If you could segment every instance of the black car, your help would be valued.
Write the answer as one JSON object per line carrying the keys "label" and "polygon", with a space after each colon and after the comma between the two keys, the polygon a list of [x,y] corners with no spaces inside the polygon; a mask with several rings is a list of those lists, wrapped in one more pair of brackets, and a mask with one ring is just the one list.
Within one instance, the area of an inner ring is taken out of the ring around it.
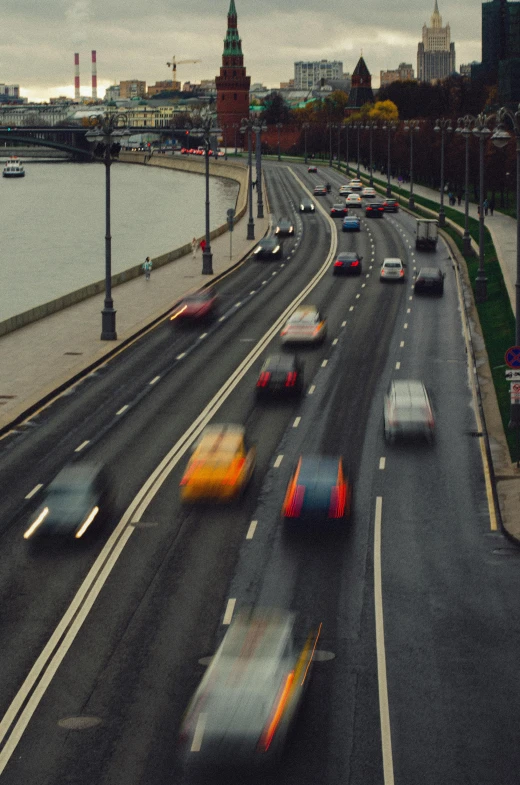
{"label": "black car", "polygon": [[421,268],[416,277],[414,285],[414,293],[429,293],[441,295],[443,294],[444,286],[444,280],[445,274],[438,268]]}
{"label": "black car", "polygon": [[256,259],[279,259],[283,258],[283,246],[279,239],[275,236],[270,236],[260,240],[253,252],[253,257]]}
{"label": "black car", "polygon": [[275,231],[275,235],[280,236],[292,236],[294,233],[294,226],[292,222],[288,218],[282,217],[278,222]]}
{"label": "black car", "polygon": [[23,535],[26,540],[46,535],[59,535],[81,539],[90,528],[100,524],[113,514],[113,496],[110,479],[105,469],[101,466],[86,463],[68,464],[46,488],[43,501],[34,515],[30,525]]}
{"label": "black car", "polygon": [[373,202],[365,205],[365,216],[375,218],[383,218],[384,214],[384,208],[383,203]]}
{"label": "black car", "polygon": [[268,357],[263,364],[256,385],[257,398],[262,399],[269,397],[294,397],[302,394],[304,381],[303,372],[303,364],[295,354],[276,354]]}
{"label": "black car", "polygon": [[324,196],[328,193],[326,185],[318,185],[314,187],[314,192],[313,190],[314,195]]}
{"label": "black car", "polygon": [[399,203],[397,199],[389,198],[385,200],[384,199],[383,203],[384,210],[388,212],[399,212]]}
{"label": "black car", "polygon": [[348,215],[348,208],[343,204],[333,204],[330,211],[330,217],[340,217],[342,218]]}
{"label": "black car", "polygon": [[351,274],[360,275],[362,271],[362,259],[364,258],[355,252],[343,252],[338,254],[333,266],[333,275],[346,274]]}
{"label": "black car", "polygon": [[300,202],[300,212],[314,212],[315,210],[315,206],[312,200],[308,198],[302,198]]}

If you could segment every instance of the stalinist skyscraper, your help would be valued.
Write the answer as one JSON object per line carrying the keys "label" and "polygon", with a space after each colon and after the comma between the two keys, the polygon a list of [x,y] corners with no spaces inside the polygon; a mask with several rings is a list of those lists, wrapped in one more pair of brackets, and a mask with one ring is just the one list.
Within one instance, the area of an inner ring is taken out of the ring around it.
{"label": "stalinist skyscraper", "polygon": [[425,23],[422,29],[422,42],[418,43],[417,66],[418,80],[428,82],[446,78],[455,71],[455,44],[450,42],[450,25],[442,26],[442,18],[439,12],[436,0],[429,28]]}

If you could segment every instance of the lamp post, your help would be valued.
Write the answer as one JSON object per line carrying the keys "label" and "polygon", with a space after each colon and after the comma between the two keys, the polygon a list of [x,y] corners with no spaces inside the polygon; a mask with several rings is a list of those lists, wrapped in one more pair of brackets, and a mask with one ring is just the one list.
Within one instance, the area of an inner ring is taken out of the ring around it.
{"label": "lamp post", "polygon": [[397,123],[393,121],[389,121],[384,124],[381,130],[385,130],[387,133],[387,182],[386,195],[388,198],[391,197],[391,158],[390,154],[391,150],[391,132],[396,130]]}
{"label": "lamp post", "polygon": [[364,127],[362,121],[355,121],[354,126],[357,130],[357,170],[356,174],[358,180],[360,176],[360,130]]}
{"label": "lamp post", "polygon": [[301,125],[304,131],[304,163],[306,164],[308,163],[307,146],[307,131],[310,126],[310,122],[305,122]]}
{"label": "lamp post", "polygon": [[327,126],[328,130],[329,128],[329,167],[332,167],[332,131],[336,126],[336,124],[328,121]]}
{"label": "lamp post", "polygon": [[223,124],[223,132],[224,152],[224,160],[228,160],[227,147],[227,141],[226,136],[227,126]]}
{"label": "lamp post", "polygon": [[126,115],[117,113],[113,114],[94,115],[89,118],[90,129],[85,136],[93,146],[93,155],[104,161],[105,167],[105,295],[104,306],[102,310],[102,323],[101,340],[117,340],[116,323],[116,312],[113,306],[111,287],[111,194],[110,169],[113,157],[117,157],[123,137],[128,136]]}
{"label": "lamp post", "polygon": [[458,126],[455,132],[463,135],[465,140],[465,216],[463,242],[463,254],[468,255],[472,254],[471,239],[469,231],[469,140],[471,133],[471,126],[475,121],[475,117],[471,115],[466,115],[458,120]]}
{"label": "lamp post", "polygon": [[409,200],[408,205],[411,210],[415,210],[415,206],[413,190],[413,145],[414,133],[419,131],[420,125],[420,120],[410,120],[405,123],[404,128],[405,132],[410,132],[410,183]]}
{"label": "lamp post", "polygon": [[336,126],[338,131],[337,142],[337,159],[338,171],[341,171],[340,147],[341,143],[341,132],[343,127],[342,123],[337,123]]}
{"label": "lamp post", "polygon": [[349,175],[349,133],[350,125],[347,121],[344,126],[346,133],[346,172],[347,178]]}
{"label": "lamp post", "polygon": [[278,134],[278,161],[281,161],[280,144],[280,132],[283,125],[280,121],[276,125],[277,130]]}
{"label": "lamp post", "polygon": [[[511,134],[507,131],[506,124],[510,126],[516,139],[516,203],[517,215],[516,258],[515,305],[515,346],[520,345],[520,104],[515,112],[505,107],[501,107],[496,114],[498,125],[491,139],[496,147],[503,148],[511,138]],[[515,429],[520,433],[520,402],[511,402],[509,427]]]}
{"label": "lamp post", "polygon": [[373,188],[373,130],[378,128],[378,124],[376,120],[367,120],[365,125],[365,129],[369,130],[369,144],[370,166],[370,170],[369,185]]}
{"label": "lamp post", "polygon": [[262,180],[261,155],[261,132],[267,130],[267,125],[262,121],[258,121],[256,125],[252,129],[256,136],[256,177],[257,199],[257,218],[264,218],[263,207]]}
{"label": "lamp post", "polygon": [[204,145],[205,167],[205,245],[202,257],[202,274],[213,275],[212,258],[212,254],[210,242],[210,207],[209,184],[209,153],[211,149],[211,142],[215,135],[220,133],[220,129],[213,127],[213,116],[211,112],[208,108],[203,108],[197,118],[199,125],[200,126],[192,130],[192,134],[202,136]]}
{"label": "lamp post", "polygon": [[434,128],[434,132],[441,133],[441,172],[440,195],[440,205],[438,217],[438,222],[441,227],[445,226],[444,199],[444,144],[446,132],[450,132],[453,130],[450,119],[441,118],[436,120],[436,124]]}
{"label": "lamp post", "polygon": [[491,134],[490,130],[487,126],[487,119],[482,112],[475,119],[473,130],[473,134],[479,139],[479,266],[475,282],[475,296],[477,302],[485,302],[487,299],[487,277],[485,273],[484,258],[484,210],[483,206],[484,196],[484,144]]}
{"label": "lamp post", "polygon": [[253,214],[252,176],[252,130],[255,122],[252,117],[242,119],[242,125],[239,131],[243,134],[247,132],[248,144],[248,157],[249,179],[248,197],[249,201],[249,216],[247,228],[247,240],[254,240],[255,236]]}
{"label": "lamp post", "polygon": [[239,124],[233,122],[232,127],[234,130],[234,136],[235,156],[237,156],[237,134],[239,126]]}

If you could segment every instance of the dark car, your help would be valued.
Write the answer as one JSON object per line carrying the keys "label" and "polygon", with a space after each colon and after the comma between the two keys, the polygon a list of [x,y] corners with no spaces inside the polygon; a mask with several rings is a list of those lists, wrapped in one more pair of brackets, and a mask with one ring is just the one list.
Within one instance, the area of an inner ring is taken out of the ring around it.
{"label": "dark car", "polygon": [[47,535],[59,535],[78,539],[82,538],[91,526],[100,524],[113,514],[113,498],[110,478],[104,467],[88,463],[69,464],[62,469],[46,488],[43,501],[33,517],[31,524],[23,535],[26,540]]}
{"label": "dark car", "polygon": [[313,190],[314,195],[318,195],[320,196],[327,195],[328,191],[327,190],[327,186],[325,185],[318,185],[314,187],[314,192]]}
{"label": "dark car", "polygon": [[314,212],[315,210],[315,206],[312,200],[308,198],[302,198],[300,201],[300,212]]}
{"label": "dark car", "polygon": [[256,259],[279,259],[283,258],[283,247],[281,241],[275,236],[269,236],[260,240],[253,252],[253,257]]}
{"label": "dark car", "polygon": [[333,266],[333,275],[350,274],[360,275],[362,271],[362,261],[363,257],[354,252],[343,252],[338,254]]}
{"label": "dark car", "polygon": [[292,222],[287,218],[281,217],[278,222],[275,231],[275,235],[280,236],[290,236],[294,234],[294,226]]}
{"label": "dark car", "polygon": [[382,218],[384,215],[384,207],[382,203],[371,202],[365,206],[365,216],[373,218]]}
{"label": "dark car", "polygon": [[360,217],[347,215],[344,219],[342,225],[342,232],[351,231],[361,231],[361,222],[359,218]]}
{"label": "dark car", "polygon": [[311,166],[308,166],[308,173],[317,173],[317,166],[313,165],[309,165]]}
{"label": "dark car", "polygon": [[297,521],[314,523],[342,520],[349,518],[351,513],[352,487],[350,482],[341,457],[317,455],[307,455],[300,458],[288,485],[282,509],[282,517],[287,521]]}
{"label": "dark car", "polygon": [[256,385],[256,394],[259,399],[275,396],[294,397],[302,394],[304,381],[303,372],[303,365],[296,355],[288,354],[276,354],[268,357],[263,364]]}
{"label": "dark car", "polygon": [[340,217],[342,218],[349,214],[348,208],[343,204],[335,204],[331,207],[330,214],[331,217]]}
{"label": "dark car", "polygon": [[397,199],[389,198],[383,201],[384,210],[388,212],[399,212],[399,203]]}
{"label": "dark car", "polygon": [[414,285],[414,293],[429,293],[443,295],[445,274],[438,268],[421,268],[416,277]]}
{"label": "dark car", "polygon": [[196,321],[215,318],[218,308],[218,296],[216,290],[210,286],[201,290],[188,295],[176,306],[170,318],[171,321],[178,320],[179,322],[188,321]]}

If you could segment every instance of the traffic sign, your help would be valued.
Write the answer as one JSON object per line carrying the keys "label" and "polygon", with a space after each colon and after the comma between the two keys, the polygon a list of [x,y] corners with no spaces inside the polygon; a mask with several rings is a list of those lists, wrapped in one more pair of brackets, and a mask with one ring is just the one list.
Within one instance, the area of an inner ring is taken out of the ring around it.
{"label": "traffic sign", "polygon": [[514,381],[520,381],[520,369],[506,369],[505,374],[506,380],[513,382]]}
{"label": "traffic sign", "polygon": [[520,368],[520,346],[514,346],[509,348],[506,352],[505,357],[505,363],[511,368]]}
{"label": "traffic sign", "polygon": [[510,386],[511,403],[516,404],[520,403],[520,382],[512,382]]}

